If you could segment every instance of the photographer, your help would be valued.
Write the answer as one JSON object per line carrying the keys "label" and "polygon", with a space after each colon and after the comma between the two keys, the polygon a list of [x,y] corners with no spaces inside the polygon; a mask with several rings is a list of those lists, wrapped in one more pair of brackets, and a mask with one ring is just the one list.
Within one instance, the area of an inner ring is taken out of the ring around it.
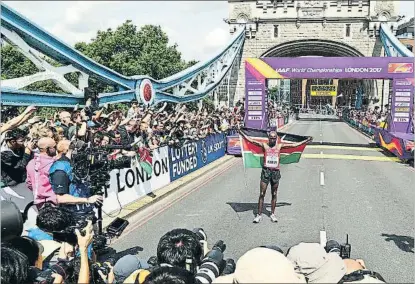
{"label": "photographer", "polygon": [[198,283],[195,278],[193,274],[181,268],[177,267],[159,267],[149,274],[145,279],[144,284],[163,284],[167,283],[172,284],[196,284]]}
{"label": "photographer", "polygon": [[226,247],[220,240],[205,257],[204,255],[200,237],[195,233],[186,229],[174,229],[161,237],[157,249],[157,260],[159,265],[162,266],[179,267],[187,270],[194,274],[197,282],[200,283],[210,283],[221,274],[228,263],[223,259],[223,252]]}
{"label": "photographer", "polygon": [[306,277],[308,283],[352,283],[356,282],[373,283],[385,283],[382,277],[377,273],[367,270],[363,261],[362,260],[346,259],[342,259],[337,252],[326,252],[324,248],[318,243],[301,243],[292,247],[291,247],[287,253],[287,257],[293,264],[297,273]]}
{"label": "photographer", "polygon": [[77,179],[74,175],[70,158],[74,150],[78,151],[82,149],[83,145],[80,141],[74,141],[70,147],[70,142],[66,140],[59,142],[57,147],[58,155],[57,159],[50,168],[50,178],[52,187],[57,197],[57,201],[59,205],[69,210],[77,220],[94,215],[94,204],[102,204],[103,197],[98,195],[91,196],[91,191],[88,183]]}
{"label": "photographer", "polygon": [[24,254],[19,251],[15,249],[6,247],[2,243],[1,250],[1,283],[14,284],[28,283],[29,275],[29,263],[28,259]]}
{"label": "photographer", "polygon": [[16,185],[25,181],[26,177],[26,167],[30,160],[32,152],[36,144],[31,141],[25,143],[26,132],[17,128],[7,133],[5,137],[4,142],[1,146],[1,152],[0,156],[1,160],[1,182],[3,186],[12,186]]}
{"label": "photographer", "polygon": [[34,267],[42,271],[43,265],[43,259],[42,254],[44,251],[44,247],[39,243],[29,237],[23,236],[23,237],[19,236],[7,241],[2,243],[2,245],[16,250],[20,252],[25,255],[28,259],[29,266]]}

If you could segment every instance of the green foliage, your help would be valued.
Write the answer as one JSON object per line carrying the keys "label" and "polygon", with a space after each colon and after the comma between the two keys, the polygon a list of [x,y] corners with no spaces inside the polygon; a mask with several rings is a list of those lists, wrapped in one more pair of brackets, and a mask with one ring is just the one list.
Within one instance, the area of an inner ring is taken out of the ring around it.
{"label": "green foliage", "polygon": [[[155,79],[160,79],[168,77],[198,63],[194,60],[187,62],[183,60],[176,44],[170,44],[169,39],[167,35],[160,26],[150,25],[143,26],[139,29],[129,20],[115,29],[109,29],[102,31],[98,31],[96,36],[90,43],[80,42],[75,44],[75,48],[82,53],[99,63],[116,71],[125,76],[142,75],[147,75]],[[31,75],[39,72],[36,66],[15,48],[8,44],[1,47],[1,52],[2,56],[1,67],[2,72],[1,79],[8,79],[21,77]],[[52,93],[66,93],[51,80],[41,82],[37,82],[25,88],[27,90]],[[99,92],[110,92],[117,91],[114,87],[101,82],[90,76],[89,82],[89,86]],[[43,108],[36,113],[43,116],[53,115],[57,108]],[[78,81],[78,73],[65,74],[65,78],[76,86]],[[120,104],[113,106],[123,110],[129,107],[124,104]],[[60,66],[60,64],[50,59],[46,59],[52,66]]]}
{"label": "green foliage", "polygon": [[162,30],[160,26],[148,25],[142,26],[140,30],[129,20],[114,30],[98,31],[96,37],[89,43],[81,42],[76,44],[75,48],[97,62],[127,76],[140,75],[148,75],[155,79],[161,79],[172,75],[184,69],[188,66],[181,58],[181,54],[177,49],[177,44],[169,45],[169,40],[167,34]]}
{"label": "green foliage", "polygon": [[[1,63],[1,71],[2,69],[1,79],[9,79],[32,75],[39,71],[35,65],[21,53],[15,48],[11,45],[7,44],[8,45],[1,46],[1,54],[2,58]],[[47,81],[37,82],[32,84],[24,88],[24,90],[37,91],[41,92],[56,93],[66,93],[51,80],[45,80]],[[68,74],[64,77],[72,83],[77,83],[77,74]],[[61,66],[58,62],[56,62],[49,58],[45,58],[47,62],[56,67]]]}

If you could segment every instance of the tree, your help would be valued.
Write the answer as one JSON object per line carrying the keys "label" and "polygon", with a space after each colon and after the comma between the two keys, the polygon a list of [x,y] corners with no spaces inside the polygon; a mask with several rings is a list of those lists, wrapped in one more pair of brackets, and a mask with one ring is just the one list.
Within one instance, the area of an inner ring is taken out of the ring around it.
{"label": "tree", "polygon": [[177,49],[177,44],[169,45],[169,40],[167,34],[162,30],[160,26],[148,25],[143,26],[139,31],[130,19],[114,30],[98,31],[96,37],[89,43],[81,42],[76,44],[75,48],[97,62],[127,76],[140,75],[146,75],[156,79],[162,79],[179,72],[187,67],[192,62],[187,63],[181,58],[181,54]]}
{"label": "tree", "polygon": [[[2,80],[16,78],[31,75],[40,72],[35,65],[21,53],[15,48],[11,44],[1,45],[1,53],[2,57],[1,64],[1,68],[2,72],[1,77]],[[57,93],[65,93],[62,89],[57,86],[52,80],[46,80],[48,81],[37,82],[30,85],[24,88],[24,90],[29,90],[42,92]],[[54,66],[59,66],[59,64],[50,59],[45,59]],[[72,78],[72,80],[76,80],[76,78]]]}
{"label": "tree", "polygon": [[[179,72],[197,63],[198,62],[193,60],[188,62],[182,59],[181,54],[178,50],[177,44],[169,44],[169,39],[167,35],[160,26],[146,25],[139,29],[129,20],[115,29],[108,29],[104,31],[98,31],[96,36],[90,43],[82,42],[75,44],[75,49],[97,62],[125,76],[142,75],[146,75],[156,79],[162,79]],[[31,75],[39,72],[34,64],[20,53],[19,51],[10,45],[2,45],[1,49],[2,55],[1,69],[3,70],[1,78],[7,79]],[[36,91],[55,93],[66,93],[50,80],[33,84],[24,89]],[[93,89],[99,92],[107,92],[116,91],[115,87],[99,81],[96,78],[90,77],[89,82],[89,86]],[[77,81],[77,73],[65,75],[68,80],[76,85]],[[60,66],[60,64],[50,59],[46,59],[54,66]]]}

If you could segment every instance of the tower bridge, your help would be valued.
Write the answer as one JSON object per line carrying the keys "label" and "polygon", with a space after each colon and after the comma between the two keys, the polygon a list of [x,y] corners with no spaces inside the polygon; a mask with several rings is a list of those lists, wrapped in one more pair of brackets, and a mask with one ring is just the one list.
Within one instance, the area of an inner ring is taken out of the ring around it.
{"label": "tower bridge", "polygon": [[[246,25],[246,37],[242,54],[242,62],[247,58],[268,57],[290,57],[313,56],[336,57],[374,57],[385,56],[385,49],[380,36],[381,24],[395,36],[398,24],[399,1],[345,0],[319,1],[273,0],[244,1],[237,0],[228,0],[229,6],[229,17],[228,22],[231,34],[235,33],[240,25]],[[362,81],[352,80],[305,80],[284,80],[286,85],[291,82],[291,102],[304,105],[316,103],[316,99],[309,96],[308,86],[314,84],[335,84],[342,93],[342,104],[353,104],[356,99],[356,92],[362,83],[369,103],[377,105],[388,103],[389,87],[389,81],[375,80],[366,80]],[[235,98],[240,100],[245,94],[245,68],[241,66],[238,73]],[[336,97],[323,98],[324,103],[336,104]]]}
{"label": "tower bridge", "polygon": [[[1,40],[10,43],[35,64],[40,72],[28,76],[2,80],[2,105],[29,105],[67,107],[84,103],[84,93],[91,77],[114,87],[115,92],[99,94],[101,104],[127,102],[135,98],[143,104],[155,104],[165,101],[179,103],[195,101],[212,94],[224,98],[231,105],[243,97],[245,80],[244,68],[245,60],[250,57],[289,57],[312,56],[337,57],[369,57],[373,56],[404,57],[413,57],[413,53],[395,37],[400,17],[398,15],[399,1],[343,0],[320,1],[290,0],[228,0],[229,8],[229,17],[226,21],[233,36],[229,43],[213,57],[167,78],[159,80],[138,74],[130,77],[118,73],[92,60],[54,36],[3,3],[1,5]],[[362,81],[333,79],[329,81],[323,79],[313,80],[284,80],[284,92],[291,95],[290,103],[312,104],[314,100],[308,95],[309,85],[328,84],[337,85],[339,90],[343,90],[343,103],[350,104],[356,99],[356,93],[365,93],[372,104],[388,104],[389,81],[371,80]],[[28,85],[44,80],[52,80],[67,93],[57,94],[24,90]],[[75,86],[63,76],[74,72],[79,73],[79,82]],[[44,59],[44,55],[60,63],[60,67],[53,67]],[[325,98],[325,102],[336,104],[336,98]]]}

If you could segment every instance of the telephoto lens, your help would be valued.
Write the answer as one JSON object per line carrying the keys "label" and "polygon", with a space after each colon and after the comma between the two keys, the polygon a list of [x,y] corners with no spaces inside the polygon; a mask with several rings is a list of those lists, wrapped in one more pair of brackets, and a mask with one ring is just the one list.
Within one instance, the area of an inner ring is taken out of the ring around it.
{"label": "telephoto lens", "polygon": [[232,259],[228,259],[227,258],[225,267],[222,273],[222,275],[228,275],[234,273],[236,268],[236,264],[234,260]]}
{"label": "telephoto lens", "polygon": [[225,252],[226,248],[226,244],[221,240],[220,240],[216,242],[213,247],[212,250],[218,250],[223,253]]}
{"label": "telephoto lens", "polygon": [[207,241],[207,236],[205,232],[202,228],[196,228],[192,230],[198,237],[200,241]]}
{"label": "telephoto lens", "polygon": [[333,240],[328,240],[330,241],[327,241],[325,249],[327,253],[332,253],[330,252],[336,253],[340,255],[341,247],[339,243],[337,241]]}

